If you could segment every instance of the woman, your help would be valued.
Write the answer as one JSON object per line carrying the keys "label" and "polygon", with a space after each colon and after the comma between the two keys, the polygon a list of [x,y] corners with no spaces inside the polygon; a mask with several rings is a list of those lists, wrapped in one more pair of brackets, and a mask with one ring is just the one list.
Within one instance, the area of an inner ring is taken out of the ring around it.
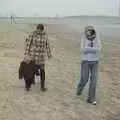
{"label": "woman", "polygon": [[[36,66],[37,65],[38,70],[40,69],[41,86],[41,90],[44,91],[46,90],[45,85],[45,62],[48,56],[48,60],[49,59],[52,57],[51,52],[50,45],[49,45],[47,33],[44,30],[44,25],[42,24],[38,24],[35,31],[28,36],[30,37],[26,39],[25,54],[25,56],[29,56],[30,56],[33,61],[35,61]],[[26,58],[28,57],[26,57],[24,57]],[[34,84],[34,81],[33,82]]]}
{"label": "woman", "polygon": [[89,91],[88,98],[87,102],[92,104],[95,105],[96,105],[96,86],[98,73],[99,57],[100,52],[101,48],[101,42],[99,36],[96,32],[94,28],[91,26],[87,26],[89,27],[86,27],[82,36],[81,43],[82,56],[81,69],[81,78],[79,83],[77,87],[77,94],[78,96],[81,95],[84,88],[89,79],[90,76],[90,80]]}

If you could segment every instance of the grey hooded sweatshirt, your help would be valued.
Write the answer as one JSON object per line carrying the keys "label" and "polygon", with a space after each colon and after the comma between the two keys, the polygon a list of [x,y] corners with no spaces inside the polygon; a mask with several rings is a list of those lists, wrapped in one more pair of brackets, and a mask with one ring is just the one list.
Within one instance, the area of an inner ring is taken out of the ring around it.
{"label": "grey hooded sweatshirt", "polygon": [[83,61],[98,61],[99,59],[101,48],[101,44],[100,35],[96,34],[96,37],[93,41],[93,47],[90,46],[90,42],[92,42],[85,37],[85,33],[83,33],[81,40],[81,44],[82,58]]}

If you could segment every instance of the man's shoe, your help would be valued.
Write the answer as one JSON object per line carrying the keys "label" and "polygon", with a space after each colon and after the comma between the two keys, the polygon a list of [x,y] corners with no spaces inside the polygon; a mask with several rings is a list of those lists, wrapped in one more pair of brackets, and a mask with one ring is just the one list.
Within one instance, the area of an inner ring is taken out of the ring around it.
{"label": "man's shoe", "polygon": [[43,92],[46,92],[48,90],[45,88],[41,88],[42,93]]}
{"label": "man's shoe", "polygon": [[28,93],[30,90],[30,88],[25,88],[25,89]]}

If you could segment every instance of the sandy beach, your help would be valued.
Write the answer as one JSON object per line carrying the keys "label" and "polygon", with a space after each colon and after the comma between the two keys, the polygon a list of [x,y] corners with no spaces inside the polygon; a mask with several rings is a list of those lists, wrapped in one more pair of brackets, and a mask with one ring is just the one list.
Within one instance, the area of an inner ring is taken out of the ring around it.
{"label": "sandy beach", "polygon": [[[35,29],[35,25],[23,24],[12,24],[14,25],[6,24],[1,24],[0,31],[0,120],[120,120],[120,53],[120,42],[117,41],[120,37],[118,37],[116,41],[111,37],[102,37],[102,49],[100,61],[100,71],[98,83],[97,88],[97,106],[93,106],[86,103],[87,96],[88,92],[88,86],[85,87],[84,94],[80,97],[76,97],[76,85],[80,77],[80,47],[79,43],[80,35],[80,30],[71,29],[64,25],[60,25],[48,24],[47,27],[49,38],[53,52],[53,58],[46,63],[46,86],[48,89],[48,91],[44,93],[40,91],[40,83],[39,78],[36,77],[37,84],[34,86],[32,86],[32,90],[28,93],[24,91],[24,81],[18,79],[18,70],[20,62],[23,58],[24,48],[24,43],[25,39],[30,32]],[[105,39],[109,39],[109,41],[105,41]]]}

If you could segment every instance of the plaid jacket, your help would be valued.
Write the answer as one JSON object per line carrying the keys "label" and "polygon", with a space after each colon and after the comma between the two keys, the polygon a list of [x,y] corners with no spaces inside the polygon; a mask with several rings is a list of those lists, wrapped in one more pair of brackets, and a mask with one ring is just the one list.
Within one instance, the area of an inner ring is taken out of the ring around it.
{"label": "plaid jacket", "polygon": [[[25,45],[25,51],[24,55],[27,56],[25,55],[30,55],[35,62],[35,63],[39,65],[41,64],[45,64],[46,59],[52,57],[51,52],[50,46],[48,41],[48,37],[46,33],[45,32],[41,32],[36,30],[35,32],[34,30],[34,32],[30,34],[28,38],[26,38]],[[31,42],[31,46],[30,44]]]}

